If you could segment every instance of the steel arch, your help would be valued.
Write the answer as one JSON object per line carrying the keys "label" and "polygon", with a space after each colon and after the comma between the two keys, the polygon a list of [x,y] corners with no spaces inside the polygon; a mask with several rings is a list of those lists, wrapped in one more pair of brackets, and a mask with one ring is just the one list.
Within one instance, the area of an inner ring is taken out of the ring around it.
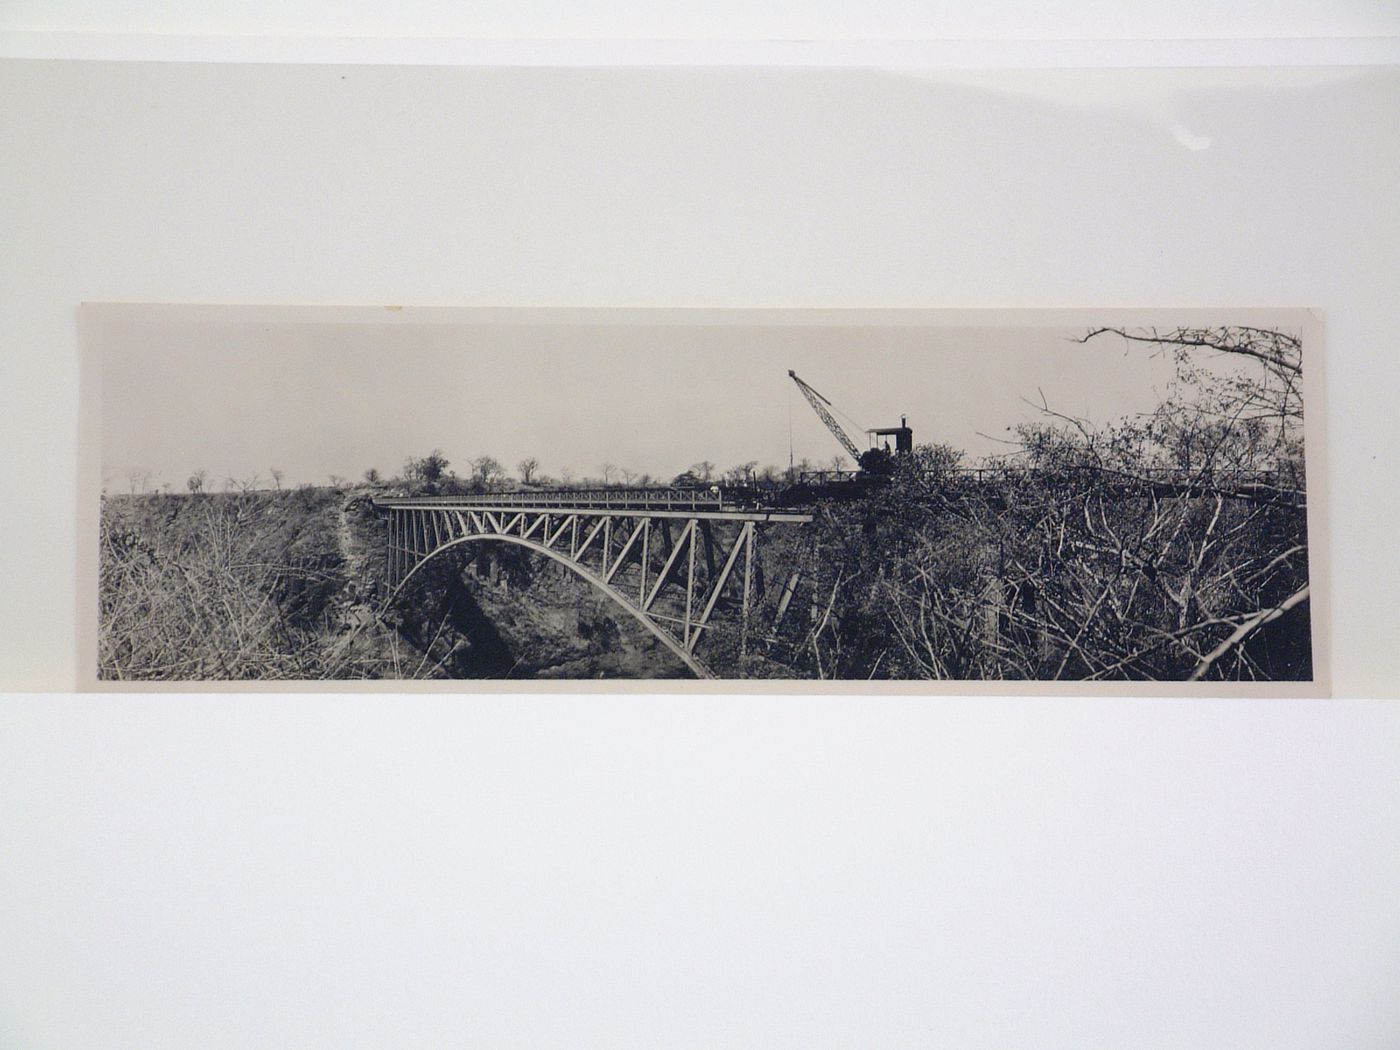
{"label": "steel arch", "polygon": [[706,679],[715,677],[707,666],[657,624],[625,594],[601,578],[587,567],[560,552],[528,539],[501,533],[481,533],[455,538],[439,545],[416,562],[390,594],[388,604],[392,604],[420,568],[438,555],[454,547],[478,541],[498,541],[513,544],[543,554],[566,567],[601,591],[630,614],[659,640],[688,667],[697,678]]}

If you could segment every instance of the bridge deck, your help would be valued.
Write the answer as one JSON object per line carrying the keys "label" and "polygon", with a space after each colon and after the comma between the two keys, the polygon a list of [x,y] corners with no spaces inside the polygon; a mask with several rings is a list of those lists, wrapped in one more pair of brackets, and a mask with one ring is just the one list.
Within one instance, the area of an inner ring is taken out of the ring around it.
{"label": "bridge deck", "polygon": [[812,514],[793,510],[773,508],[735,499],[722,493],[661,490],[640,490],[554,491],[542,490],[446,496],[395,497],[375,499],[375,507],[388,510],[445,510],[537,513],[543,511],[584,514],[603,512],[619,517],[698,518],[709,520],[800,523],[813,521]]}

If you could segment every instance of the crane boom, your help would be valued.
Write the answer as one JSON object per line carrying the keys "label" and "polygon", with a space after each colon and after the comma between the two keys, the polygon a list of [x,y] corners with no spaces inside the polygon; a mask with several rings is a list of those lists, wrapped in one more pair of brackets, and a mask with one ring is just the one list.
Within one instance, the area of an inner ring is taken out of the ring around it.
{"label": "crane boom", "polygon": [[859,464],[861,453],[856,445],[828,409],[829,400],[813,389],[790,369],[788,373],[818,416],[854,460]]}

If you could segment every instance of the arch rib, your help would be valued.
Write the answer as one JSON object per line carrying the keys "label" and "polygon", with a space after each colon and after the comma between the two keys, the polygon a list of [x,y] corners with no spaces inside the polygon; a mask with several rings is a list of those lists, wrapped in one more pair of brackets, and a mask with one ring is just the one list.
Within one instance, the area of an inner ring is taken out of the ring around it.
{"label": "arch rib", "polygon": [[392,604],[421,567],[438,555],[454,547],[478,541],[496,541],[521,546],[546,556],[570,569],[605,594],[632,616],[656,637],[699,678],[705,679],[714,677],[705,664],[654,621],[624,593],[580,563],[561,553],[531,539],[501,533],[485,532],[478,534],[454,538],[437,546],[425,555],[409,570],[390,595],[386,605]]}

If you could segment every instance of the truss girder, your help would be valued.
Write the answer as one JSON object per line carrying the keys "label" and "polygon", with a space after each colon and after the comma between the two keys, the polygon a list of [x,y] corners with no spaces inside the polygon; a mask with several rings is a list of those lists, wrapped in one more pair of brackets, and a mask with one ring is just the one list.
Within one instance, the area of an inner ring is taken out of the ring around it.
{"label": "truss girder", "polygon": [[739,512],[729,510],[679,511],[673,505],[661,508],[477,506],[397,500],[379,505],[387,515],[387,567],[389,583],[398,593],[423,565],[446,550],[474,543],[505,542],[533,550],[561,563],[608,595],[650,630],[699,677],[713,677],[696,649],[722,613],[734,615],[741,651],[746,650],[753,593],[755,540],[765,526],[811,522],[811,515],[797,513]]}

